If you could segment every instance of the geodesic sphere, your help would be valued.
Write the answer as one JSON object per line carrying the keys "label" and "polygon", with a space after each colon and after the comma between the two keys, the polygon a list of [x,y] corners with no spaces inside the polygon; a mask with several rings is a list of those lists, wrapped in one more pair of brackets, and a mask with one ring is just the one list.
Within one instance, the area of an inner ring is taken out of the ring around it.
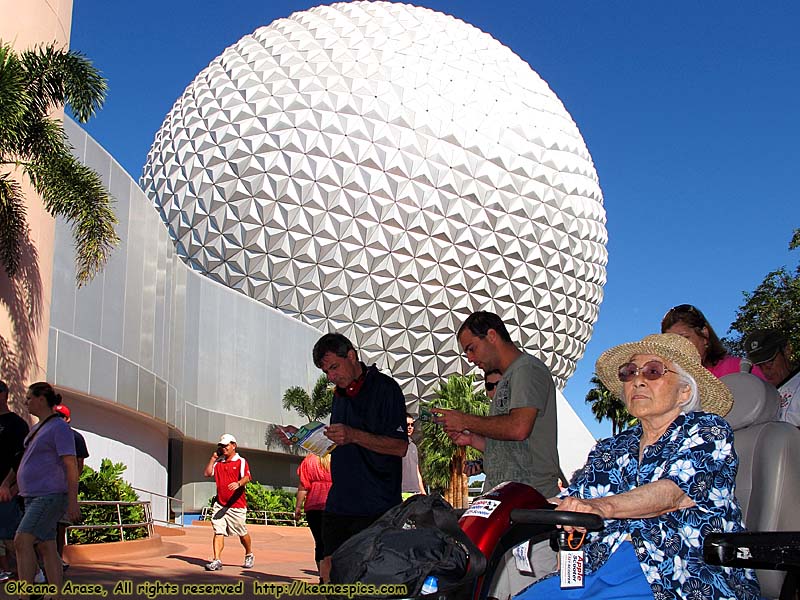
{"label": "geodesic sphere", "polygon": [[575,123],[547,84],[521,59],[490,36],[461,21],[429,9],[384,2],[352,2],[319,7],[272,22],[228,48],[196,77],[168,114],[151,148],[141,182],[169,229],[181,257],[195,269],[224,284],[325,331],[339,331],[354,341],[364,359],[392,372],[409,398],[430,395],[442,376],[469,371],[453,334],[473,310],[490,309],[503,317],[515,342],[546,361],[561,388],[583,352],[597,317],[607,263],[605,213],[594,165]]}

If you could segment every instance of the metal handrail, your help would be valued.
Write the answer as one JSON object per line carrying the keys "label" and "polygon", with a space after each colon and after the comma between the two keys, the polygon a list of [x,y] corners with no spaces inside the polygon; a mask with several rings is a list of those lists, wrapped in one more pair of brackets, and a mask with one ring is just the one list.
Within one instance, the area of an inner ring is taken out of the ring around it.
{"label": "metal handrail", "polygon": [[[269,511],[265,510],[257,511],[248,509],[246,518],[248,523],[252,523],[268,525],[271,524],[286,525],[290,524],[295,527],[308,525],[303,518],[295,519],[295,512],[285,511]],[[206,506],[201,509],[201,519],[205,521],[211,520],[212,512],[212,507]]]}
{"label": "metal handrail", "polygon": [[[154,492],[143,488],[133,487],[134,490],[162,498],[167,499],[167,515],[165,520],[153,518],[153,521],[157,523],[163,523],[172,526],[178,523],[182,528],[184,525],[184,500],[170,496]],[[180,520],[173,520],[169,518],[172,512],[172,501],[179,503],[180,511],[179,510]]]}
{"label": "metal handrail", "polygon": [[[70,525],[66,527],[67,531],[74,530],[119,529],[121,541],[125,541],[124,529],[129,528],[137,528],[146,527],[148,533],[148,537],[153,537],[154,533],[150,501],[104,501],[82,500],[77,503],[80,505],[113,505],[116,507],[117,519],[116,523],[93,525]],[[122,523],[121,506],[142,506],[144,511],[145,521],[138,523]],[[66,543],[70,543],[68,533]]]}

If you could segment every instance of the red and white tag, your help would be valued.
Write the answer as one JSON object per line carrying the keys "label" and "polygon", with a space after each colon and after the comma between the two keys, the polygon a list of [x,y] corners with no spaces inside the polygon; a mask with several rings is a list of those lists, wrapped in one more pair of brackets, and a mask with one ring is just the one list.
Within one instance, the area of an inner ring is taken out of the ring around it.
{"label": "red and white tag", "polygon": [[582,550],[559,550],[560,574],[560,581],[562,589],[584,588],[584,551]]}

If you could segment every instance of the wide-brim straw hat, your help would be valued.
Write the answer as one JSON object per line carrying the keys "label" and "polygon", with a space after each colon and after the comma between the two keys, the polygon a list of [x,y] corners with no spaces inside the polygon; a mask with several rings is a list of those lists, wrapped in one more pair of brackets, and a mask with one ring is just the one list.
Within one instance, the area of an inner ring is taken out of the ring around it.
{"label": "wide-brim straw hat", "polygon": [[623,385],[618,376],[619,367],[629,361],[633,355],[655,355],[677,364],[693,377],[698,387],[702,410],[724,416],[729,412],[733,404],[733,396],[729,389],[716,377],[703,367],[697,350],[691,342],[676,334],[667,333],[649,335],[640,341],[619,345],[603,352],[596,362],[596,373],[605,386],[619,398],[623,398]]}

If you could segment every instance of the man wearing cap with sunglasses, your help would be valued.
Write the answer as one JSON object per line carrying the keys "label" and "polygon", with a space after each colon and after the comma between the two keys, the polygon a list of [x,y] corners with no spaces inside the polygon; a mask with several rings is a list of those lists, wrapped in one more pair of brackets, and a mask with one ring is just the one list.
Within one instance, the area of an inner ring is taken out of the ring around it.
{"label": "man wearing cap with sunglasses", "polygon": [[244,458],[237,454],[237,443],[233,435],[225,433],[219,440],[216,451],[212,453],[204,473],[205,477],[215,477],[217,494],[213,503],[211,520],[214,531],[212,560],[204,566],[207,571],[221,570],[223,565],[221,559],[225,538],[230,535],[237,535],[245,551],[243,568],[252,568],[254,564],[254,556],[252,552],[251,539],[246,527],[246,498],[245,487],[251,480],[249,466]]}
{"label": "man wearing cap with sunglasses", "polygon": [[772,383],[778,390],[781,398],[781,402],[777,416],[777,420],[787,422],[800,427],[800,368],[791,362],[791,350],[788,345],[787,337],[777,329],[760,329],[752,332],[745,337],[744,346],[749,359],[762,370],[768,382]]}

